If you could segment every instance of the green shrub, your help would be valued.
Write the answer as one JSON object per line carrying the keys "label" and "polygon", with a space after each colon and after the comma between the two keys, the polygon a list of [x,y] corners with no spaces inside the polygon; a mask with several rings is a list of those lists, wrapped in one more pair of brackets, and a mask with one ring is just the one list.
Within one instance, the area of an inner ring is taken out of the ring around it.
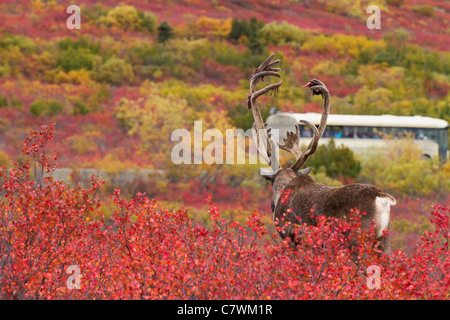
{"label": "green shrub", "polygon": [[[233,124],[237,128],[245,130],[252,128],[254,120],[252,112],[242,105],[240,104],[228,109],[228,114]],[[266,119],[270,114],[271,105],[269,104],[264,107],[260,106],[260,111],[263,119]]]}
{"label": "green shrub", "polygon": [[30,111],[33,115],[38,116],[44,114],[44,113],[47,109],[47,107],[46,103],[39,98],[35,100],[30,104]]}
{"label": "green shrub", "polygon": [[66,37],[62,40],[58,42],[58,47],[62,50],[66,51],[70,48],[76,49],[80,49],[81,48],[86,49],[92,53],[96,54],[100,52],[100,47],[99,43],[95,43],[89,40],[88,36],[83,35],[79,39],[73,40],[72,38]]}
{"label": "green shrub", "polygon": [[64,105],[60,102],[56,100],[50,99],[52,100],[43,101],[39,98],[35,100],[30,104],[30,111],[33,115],[37,116],[44,115],[56,115],[62,113],[64,109]]}
{"label": "green shrub", "polygon": [[431,17],[432,17],[435,15],[435,11],[433,6],[431,5],[421,5],[423,6],[412,7],[410,8],[414,11],[424,16]]}
{"label": "green shrub", "polygon": [[363,14],[362,5],[361,1],[347,0],[335,0],[333,1],[319,0],[319,2],[325,4],[328,11],[344,16],[355,17],[363,17]]}
{"label": "green shrub", "polygon": [[93,66],[93,63],[95,56],[89,49],[84,48],[80,48],[74,49],[73,47],[69,47],[68,50],[62,52],[59,56],[57,62],[57,66],[59,66],[66,72],[73,70],[79,70],[81,69],[92,70]]}
{"label": "green shrub", "polygon": [[60,114],[62,113],[64,109],[64,105],[60,102],[52,99],[47,102],[48,108],[48,114],[51,115],[55,115]]}
{"label": "green shrub", "polygon": [[96,3],[95,5],[91,5],[89,6],[85,5],[85,4],[81,5],[81,11],[83,14],[83,19],[87,21],[92,20],[90,21],[98,22],[101,17],[107,15],[110,8],[109,8],[104,5],[100,3]]}
{"label": "green shrub", "polygon": [[134,30],[138,29],[139,25],[139,20],[138,11],[135,7],[128,5],[122,5],[114,8],[108,11],[108,13],[104,16],[100,17],[99,21],[100,25],[110,28],[112,27],[116,27],[122,30]]}
{"label": "green shrub", "polygon": [[141,30],[146,30],[150,32],[154,32],[156,30],[157,20],[156,16],[152,13],[139,10],[138,12],[138,16],[140,20],[139,26],[138,29]]}
{"label": "green shrub", "polygon": [[115,27],[124,31],[129,30],[154,32],[156,29],[157,21],[157,17],[153,14],[149,12],[137,9],[133,6],[129,5],[120,5],[107,11],[101,9],[97,15],[101,17],[98,18],[98,23],[102,26],[109,28]]}
{"label": "green shrub", "polygon": [[213,45],[212,50],[212,56],[215,61],[219,63],[224,65],[228,65],[241,66],[242,62],[242,52],[232,46],[228,46],[226,42],[217,42]]}
{"label": "green shrub", "polygon": [[309,35],[309,32],[302,30],[299,28],[284,21],[280,23],[274,21],[262,27],[259,31],[259,36],[263,39],[265,43],[270,44],[277,45],[275,46],[282,45],[288,43],[301,44],[305,42]]}
{"label": "green shrub", "polygon": [[102,64],[102,58],[97,57],[94,62],[93,70],[91,74],[93,79],[100,82],[105,82],[116,85],[132,81],[134,77],[133,71],[131,65],[122,59],[115,57],[111,58]]}
{"label": "green shrub", "polygon": [[9,157],[4,151],[0,151],[0,166],[6,166],[8,168],[13,166],[13,162]]}
{"label": "green shrub", "polygon": [[0,96],[0,108],[2,108],[8,106],[8,104],[7,97],[5,96]]}
{"label": "green shrub", "polygon": [[17,47],[19,48],[21,52],[28,54],[36,53],[37,49],[37,45],[33,39],[22,35],[8,35],[0,39],[0,47],[7,48],[13,47]]}
{"label": "green shrub", "polygon": [[319,172],[323,166],[328,177],[337,178],[341,176],[346,177],[356,178],[361,170],[361,165],[360,161],[356,159],[353,152],[348,147],[341,145],[338,148],[333,138],[332,137],[327,145],[322,145],[318,148],[313,157],[309,158],[305,165],[313,167],[313,172]]}
{"label": "green shrub", "polygon": [[87,105],[84,103],[78,100],[74,102],[74,107],[73,114],[76,115],[85,115],[89,113],[90,111]]}
{"label": "green shrub", "polygon": [[405,1],[406,0],[386,0],[386,4],[394,6],[399,7],[403,5],[404,5]]}

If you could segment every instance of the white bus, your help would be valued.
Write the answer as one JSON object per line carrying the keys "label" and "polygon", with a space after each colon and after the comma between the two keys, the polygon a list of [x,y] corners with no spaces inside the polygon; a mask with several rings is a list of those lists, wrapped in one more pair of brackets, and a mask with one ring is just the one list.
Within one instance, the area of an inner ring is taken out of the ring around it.
{"label": "white bus", "polygon": [[[419,116],[370,115],[352,115],[330,114],[327,121],[327,127],[319,144],[328,143],[330,137],[334,137],[337,145],[342,144],[348,147],[357,153],[361,153],[369,149],[375,149],[384,145],[389,138],[396,138],[400,136],[404,133],[412,134],[417,144],[422,151],[422,157],[427,158],[438,156],[445,162],[448,160],[448,133],[449,125],[447,121],[434,118]],[[309,138],[312,137],[312,130],[308,127],[298,122],[301,120],[306,120],[318,126],[321,118],[321,113],[273,113],[266,119],[267,127],[279,130],[279,142],[282,143],[282,139],[286,136],[286,131],[294,131],[295,125],[299,125],[301,139],[301,143],[309,143]]]}

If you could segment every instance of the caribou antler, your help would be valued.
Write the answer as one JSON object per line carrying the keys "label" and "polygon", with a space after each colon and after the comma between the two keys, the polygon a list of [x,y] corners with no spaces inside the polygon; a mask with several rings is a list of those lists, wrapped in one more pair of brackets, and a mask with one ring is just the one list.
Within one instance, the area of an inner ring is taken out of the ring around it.
{"label": "caribou antler", "polygon": [[256,85],[260,82],[264,81],[264,77],[268,77],[272,76],[280,78],[279,72],[280,68],[272,68],[281,61],[279,59],[272,61],[274,54],[273,54],[264,61],[261,64],[254,72],[250,80],[250,92],[248,95],[248,106],[252,111],[255,122],[252,127],[252,134],[258,151],[268,163],[274,172],[279,168],[279,162],[276,153],[272,153],[272,151],[276,145],[271,137],[270,130],[266,130],[256,99],[269,91],[275,95],[278,89],[282,85],[282,81],[268,85],[260,90],[256,91]]}
{"label": "caribou antler", "polygon": [[[302,158],[301,157],[305,153],[301,151],[299,141],[300,135],[299,128],[296,124],[296,132],[287,132],[287,137],[283,139],[285,145],[279,145],[279,147],[286,151],[287,151],[294,155],[296,159]],[[314,134],[314,139],[310,143],[310,144],[306,150],[311,149],[310,153],[311,152],[315,152],[315,148],[313,147],[317,145],[317,142],[314,140],[319,136],[318,131],[314,124],[313,124],[308,121],[304,120],[299,121],[309,126],[313,130]]]}
{"label": "caribou antler", "polygon": [[[257,98],[270,91],[275,94],[281,85],[282,81],[268,85],[261,89],[256,91],[256,85],[260,82],[264,81],[264,77],[268,77],[272,76],[280,78],[279,69],[273,67],[281,61],[279,59],[272,61],[274,54],[272,54],[255,70],[250,80],[250,92],[248,95],[248,108],[252,110],[253,116],[255,121],[252,127],[252,133],[259,153],[268,163],[271,166],[272,172],[276,172],[280,167],[279,161],[276,152],[272,153],[272,150],[278,146],[271,138],[271,129],[267,130],[262,118],[257,102]],[[318,142],[325,131],[327,119],[329,111],[330,99],[329,91],[323,83],[317,79],[313,79],[307,83],[304,87],[308,87],[313,91],[313,95],[321,94],[324,99],[324,108],[319,126],[318,128],[313,124],[305,120],[300,120],[300,122],[305,124],[313,130],[314,136],[306,149],[302,152],[299,145],[300,133],[297,125],[295,132],[288,132],[283,144],[278,147],[289,152],[295,156],[296,161],[290,168],[295,171],[299,170],[309,157],[317,150]]]}
{"label": "caribou antler", "polygon": [[314,136],[306,149],[302,152],[299,145],[300,134],[297,124],[296,127],[296,133],[288,132],[287,136],[284,140],[284,145],[280,145],[279,147],[289,152],[295,156],[296,162],[290,168],[295,171],[299,170],[309,157],[311,155],[315,152],[318,146],[318,142],[322,136],[325,129],[330,106],[329,92],[325,85],[320,81],[314,78],[302,87],[309,87],[313,91],[313,95],[321,94],[324,99],[324,108],[318,130],[312,123],[305,120],[301,120],[299,121],[309,126],[313,130]]}

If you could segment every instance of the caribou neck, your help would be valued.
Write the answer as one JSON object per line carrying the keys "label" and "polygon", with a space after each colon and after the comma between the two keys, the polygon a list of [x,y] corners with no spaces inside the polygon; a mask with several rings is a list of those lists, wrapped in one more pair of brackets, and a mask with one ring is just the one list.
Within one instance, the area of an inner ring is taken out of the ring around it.
{"label": "caribou neck", "polygon": [[273,212],[275,212],[275,207],[278,203],[283,192],[287,191],[289,189],[289,185],[294,185],[305,186],[316,183],[316,181],[306,173],[307,174],[299,174],[289,168],[284,168],[280,170],[275,179],[272,186],[273,196],[273,201],[272,205],[273,209]]}

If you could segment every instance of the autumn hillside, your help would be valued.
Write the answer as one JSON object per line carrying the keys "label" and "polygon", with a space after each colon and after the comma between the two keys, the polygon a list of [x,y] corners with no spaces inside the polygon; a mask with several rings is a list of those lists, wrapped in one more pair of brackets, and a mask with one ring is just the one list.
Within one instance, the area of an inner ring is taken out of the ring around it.
{"label": "autumn hillside", "polygon": [[[315,76],[326,83],[332,95],[331,113],[420,115],[450,120],[450,5],[449,1],[393,0],[368,1],[280,0],[246,0],[96,1],[86,0],[81,3],[81,30],[67,29],[66,1],[24,0],[0,2],[0,164],[9,167],[24,161],[23,142],[31,130],[51,121],[56,123],[53,142],[48,147],[59,152],[58,167],[68,168],[70,182],[85,182],[83,167],[100,170],[109,177],[104,190],[102,209],[107,216],[114,210],[109,196],[118,186],[127,197],[141,192],[157,199],[169,208],[191,207],[190,213],[195,219],[209,223],[203,206],[208,195],[221,205],[224,214],[237,220],[245,218],[254,208],[262,209],[265,214],[270,212],[270,187],[256,174],[258,165],[175,165],[171,160],[171,133],[178,128],[193,129],[194,121],[201,120],[204,129],[250,128],[253,120],[246,104],[249,77],[255,67],[272,52],[281,60],[283,84],[277,97],[263,98],[262,113],[266,118],[271,108],[296,112],[320,111],[322,101],[300,86]],[[393,212],[394,248],[409,248],[419,234],[431,228],[426,215],[431,205],[449,200],[450,165],[440,165],[438,160],[422,161],[414,144],[401,140],[391,148],[366,157],[346,153],[345,160],[330,156],[343,150],[319,151],[313,175],[320,182],[335,185],[357,181],[375,184],[396,196],[398,203]],[[366,7],[376,3],[381,9],[381,30],[368,30]],[[344,169],[332,172],[328,170],[330,165]],[[283,153],[283,161],[290,159]]]}

